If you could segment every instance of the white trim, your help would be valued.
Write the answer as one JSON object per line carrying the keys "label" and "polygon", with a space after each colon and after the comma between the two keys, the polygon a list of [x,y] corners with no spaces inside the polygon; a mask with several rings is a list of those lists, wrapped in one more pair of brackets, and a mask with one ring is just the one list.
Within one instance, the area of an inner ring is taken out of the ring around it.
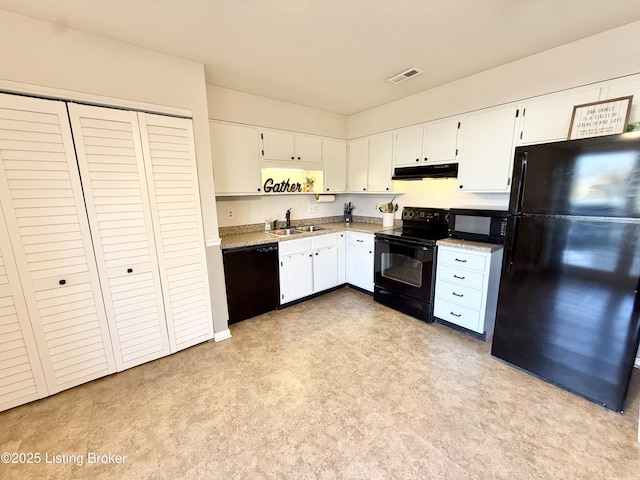
{"label": "white trim", "polygon": [[213,341],[218,342],[228,339],[232,337],[231,333],[229,329],[220,332],[214,333]]}
{"label": "white trim", "polygon": [[0,79],[0,92],[28,95],[32,95],[45,98],[88,103],[93,105],[111,107],[116,107],[189,118],[193,116],[192,111],[187,109],[122,99],[100,95],[79,92],[62,89]]}
{"label": "white trim", "polygon": [[218,237],[216,238],[205,240],[205,245],[206,247],[210,247],[221,246],[221,239],[222,238]]}

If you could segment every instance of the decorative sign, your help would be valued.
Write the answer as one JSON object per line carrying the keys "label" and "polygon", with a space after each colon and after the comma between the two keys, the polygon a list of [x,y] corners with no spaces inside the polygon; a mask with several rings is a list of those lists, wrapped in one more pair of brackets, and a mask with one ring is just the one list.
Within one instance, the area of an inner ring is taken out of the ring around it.
{"label": "decorative sign", "polygon": [[626,96],[604,101],[590,103],[574,106],[568,137],[568,139],[576,139],[621,133],[624,132],[628,121],[633,96]]}
{"label": "decorative sign", "polygon": [[298,182],[294,183],[287,179],[280,182],[276,184],[273,178],[267,178],[264,183],[263,188],[264,193],[299,193],[303,192],[302,184]]}

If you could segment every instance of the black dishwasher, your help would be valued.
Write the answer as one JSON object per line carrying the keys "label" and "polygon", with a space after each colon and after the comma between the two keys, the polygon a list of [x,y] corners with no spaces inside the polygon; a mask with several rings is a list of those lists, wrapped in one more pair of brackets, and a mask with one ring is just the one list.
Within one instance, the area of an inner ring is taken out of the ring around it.
{"label": "black dishwasher", "polygon": [[257,246],[242,247],[223,250],[223,257],[230,324],[244,320],[276,309],[279,303],[279,288],[278,247],[276,242]]}

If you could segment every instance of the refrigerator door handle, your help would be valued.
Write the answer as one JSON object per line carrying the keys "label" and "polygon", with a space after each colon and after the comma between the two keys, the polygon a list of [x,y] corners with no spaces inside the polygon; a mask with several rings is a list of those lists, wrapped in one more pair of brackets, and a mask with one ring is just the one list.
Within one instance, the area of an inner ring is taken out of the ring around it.
{"label": "refrigerator door handle", "polygon": [[505,243],[505,260],[504,264],[505,268],[505,273],[511,274],[513,268],[515,252],[517,241],[517,233],[518,229],[519,217],[513,216],[508,219],[509,222],[513,222],[513,225],[508,230],[510,234]]}
{"label": "refrigerator door handle", "polygon": [[526,177],[527,163],[527,153],[526,151],[521,154],[520,159],[520,174],[518,180],[516,200],[516,209],[514,213],[520,213],[522,210],[522,206],[524,191],[524,185]]}

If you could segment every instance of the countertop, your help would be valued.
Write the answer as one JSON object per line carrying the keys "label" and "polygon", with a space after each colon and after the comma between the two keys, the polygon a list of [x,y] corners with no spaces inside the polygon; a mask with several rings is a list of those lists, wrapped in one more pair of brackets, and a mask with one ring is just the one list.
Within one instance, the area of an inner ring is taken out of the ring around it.
{"label": "countertop", "polygon": [[350,231],[373,234],[380,231],[392,229],[396,227],[386,227],[381,224],[358,222],[347,223],[343,222],[335,222],[318,224],[324,229],[319,231],[309,232],[305,232],[289,236],[276,236],[263,231],[255,232],[221,235],[221,250],[284,241],[345,231]]}
{"label": "countertop", "polygon": [[502,249],[504,245],[498,245],[489,243],[469,241],[450,238],[446,238],[437,241],[437,245],[440,246],[454,247],[469,250],[491,253],[498,250]]}

